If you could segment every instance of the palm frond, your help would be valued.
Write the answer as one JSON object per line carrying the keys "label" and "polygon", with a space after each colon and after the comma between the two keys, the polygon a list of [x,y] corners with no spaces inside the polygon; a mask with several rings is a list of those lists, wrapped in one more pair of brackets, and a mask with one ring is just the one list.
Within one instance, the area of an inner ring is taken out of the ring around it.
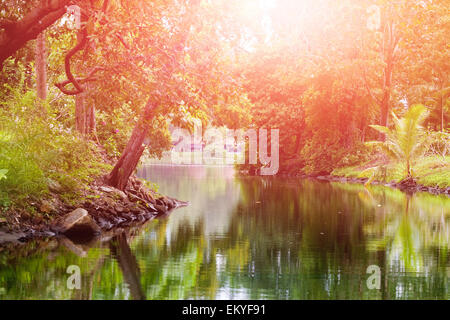
{"label": "palm frond", "polygon": [[388,156],[406,163],[411,163],[414,159],[423,155],[430,145],[430,139],[428,139],[422,126],[422,124],[429,115],[428,109],[423,105],[418,104],[410,107],[403,118],[399,118],[392,112],[392,117],[394,124],[394,129],[390,129],[386,127],[377,125],[371,125],[371,127],[387,136],[385,142],[377,141],[366,142],[365,146],[378,147]]}
{"label": "palm frond", "polygon": [[369,127],[370,127],[381,133],[386,134],[387,134],[387,135],[391,133],[391,130],[388,128],[384,126],[378,125],[369,125]]}

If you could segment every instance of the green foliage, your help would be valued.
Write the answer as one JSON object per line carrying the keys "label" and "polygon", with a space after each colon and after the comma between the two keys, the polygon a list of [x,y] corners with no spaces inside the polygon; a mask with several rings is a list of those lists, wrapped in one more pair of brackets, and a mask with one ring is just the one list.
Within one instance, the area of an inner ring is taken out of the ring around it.
{"label": "green foliage", "polygon": [[372,128],[385,135],[385,141],[375,141],[367,142],[366,145],[371,146],[378,147],[388,156],[398,161],[403,162],[406,166],[406,174],[411,177],[411,166],[413,162],[425,153],[429,144],[429,140],[423,127],[422,124],[428,115],[428,111],[424,105],[413,105],[406,113],[403,118],[399,119],[393,112],[392,114],[395,125],[393,129],[377,125],[371,125]]}
{"label": "green foliage", "polygon": [[[355,178],[368,178],[371,182],[375,181],[388,182],[399,182],[404,178],[405,164],[399,162],[385,163],[380,160],[375,163],[372,161],[352,166],[337,168],[333,170],[332,175]],[[418,183],[425,186],[445,188],[450,186],[450,156],[446,156],[443,160],[440,156],[428,156],[421,159],[414,167],[414,175],[417,182]]]}
{"label": "green foliage", "polygon": [[7,169],[0,169],[0,180],[8,178],[7,177],[6,175],[8,171]]}
{"label": "green foliage", "polygon": [[44,198],[49,194],[48,183],[52,181],[57,182],[68,198],[76,196],[78,191],[82,190],[92,178],[104,172],[105,167],[102,163],[102,159],[94,144],[83,139],[59,122],[52,113],[50,117],[44,118],[38,114],[33,98],[35,92],[29,91],[22,96],[18,94],[11,100],[2,102],[3,107],[0,111],[0,165],[4,173],[8,173],[7,179],[0,179],[0,207],[6,208],[12,205],[23,207],[27,206],[30,201]]}
{"label": "green foliage", "polygon": [[97,112],[96,118],[97,122],[97,136],[101,145],[103,146],[110,157],[118,158],[124,149],[133,127],[132,125],[137,121],[131,112],[127,112],[127,105],[123,105],[119,108],[115,108],[112,112]]}

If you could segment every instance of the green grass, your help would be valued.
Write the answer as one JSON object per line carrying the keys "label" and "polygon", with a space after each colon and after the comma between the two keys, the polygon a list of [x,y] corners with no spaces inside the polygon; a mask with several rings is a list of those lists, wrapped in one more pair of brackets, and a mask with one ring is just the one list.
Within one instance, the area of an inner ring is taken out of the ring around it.
{"label": "green grass", "polygon": [[[445,158],[436,156],[430,156],[428,157],[424,157],[416,161],[412,168],[412,172],[418,183],[422,185],[443,188],[450,187],[450,156],[446,156]],[[399,182],[406,176],[404,164],[398,163],[384,164],[380,162],[374,162],[370,162],[350,167],[337,168],[333,170],[332,175],[353,178],[370,178],[375,171],[375,180],[386,182]],[[382,167],[375,168],[380,165]]]}
{"label": "green grass", "polygon": [[105,172],[109,168],[104,163],[96,145],[86,140],[56,119],[53,114],[43,117],[37,113],[34,102],[24,101],[27,95],[7,104],[3,103],[5,107],[0,109],[0,213],[5,213],[9,210],[23,210],[33,213],[41,200],[52,197],[48,184],[59,185],[59,194],[65,202],[78,198],[82,192],[95,177]]}

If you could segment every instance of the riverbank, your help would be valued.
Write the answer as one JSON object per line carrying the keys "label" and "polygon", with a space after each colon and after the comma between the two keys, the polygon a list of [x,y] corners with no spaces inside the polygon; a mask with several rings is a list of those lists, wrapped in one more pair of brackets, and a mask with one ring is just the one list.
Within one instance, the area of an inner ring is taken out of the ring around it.
{"label": "riverbank", "polygon": [[[398,182],[386,182],[375,180],[370,183],[376,185],[382,185],[388,187],[395,188],[408,193],[421,192],[427,192],[435,195],[444,194],[450,196],[450,187],[444,188],[429,186],[428,187],[411,180],[406,180]],[[324,181],[344,183],[351,183],[366,184],[369,179],[367,178],[360,178],[331,175],[324,176],[318,176],[313,179]]]}
{"label": "riverbank", "polygon": [[62,199],[57,185],[53,185],[50,192],[45,199],[37,203],[29,203],[34,206],[34,212],[31,208],[27,211],[8,211],[0,221],[0,242],[26,241],[33,238],[46,237],[51,237],[61,234],[69,234],[74,237],[84,237],[89,238],[97,233],[101,233],[118,228],[124,228],[144,223],[155,217],[167,214],[173,209],[187,205],[187,202],[180,201],[166,196],[162,196],[147,187],[144,181],[132,176],[125,190],[121,191],[106,184],[103,177],[98,178],[92,182],[84,192],[84,196],[70,204]]}
{"label": "riverbank", "polygon": [[317,177],[322,180],[343,182],[364,183],[378,184],[400,189],[407,192],[415,192],[420,191],[435,194],[445,194],[450,195],[450,156],[440,157],[434,157],[426,157],[420,160],[414,167],[412,171],[414,178],[405,179],[405,169],[403,165],[399,163],[387,163],[380,159],[375,159],[365,163],[349,167],[337,168],[332,171],[330,175]]}
{"label": "riverbank", "polygon": [[[425,157],[415,165],[413,170],[414,178],[405,179],[405,169],[403,165],[398,163],[389,163],[383,158],[379,157],[367,162],[347,167],[335,168],[330,174],[322,173],[317,173],[305,174],[302,169],[283,171],[277,175],[281,176],[294,177],[304,179],[313,179],[323,181],[366,184],[383,185],[387,187],[395,188],[409,193],[420,192],[428,192],[432,194],[445,194],[450,195],[450,156],[444,157]],[[237,166],[238,173],[244,176],[253,176],[258,175],[258,169],[249,170],[248,166]]]}
{"label": "riverbank", "polygon": [[82,209],[80,219],[90,217],[101,232],[149,220],[155,216],[167,213],[173,209],[186,203],[160,195],[150,183],[132,176],[127,187],[122,191],[108,186],[105,179],[120,154],[112,151],[123,148],[118,139],[111,139],[107,144],[99,133],[99,141],[94,141],[61,124],[57,116],[50,114],[46,117],[38,117],[30,110],[21,107],[26,97],[19,96],[18,101],[12,101],[9,105],[11,110],[0,109],[0,242],[5,241],[25,240],[35,237],[54,236],[62,231],[55,227],[56,223],[75,210]]}

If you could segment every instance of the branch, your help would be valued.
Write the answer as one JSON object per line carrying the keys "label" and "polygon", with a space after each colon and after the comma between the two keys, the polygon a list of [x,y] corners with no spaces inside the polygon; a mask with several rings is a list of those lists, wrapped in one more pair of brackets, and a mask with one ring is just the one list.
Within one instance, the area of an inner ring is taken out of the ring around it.
{"label": "branch", "polygon": [[26,44],[30,40],[34,39],[43,31],[50,26],[65,14],[67,5],[72,1],[69,0],[41,0],[39,5],[34,8],[19,21],[15,22],[8,20],[1,20],[0,27],[4,31],[0,33],[0,66],[9,57]]}
{"label": "branch", "polygon": [[[95,81],[98,79],[94,77],[93,77],[95,73],[105,69],[102,67],[94,67],[90,72],[85,78],[78,78],[74,79],[75,81],[78,85],[89,82]],[[75,95],[79,94],[83,92],[83,89],[80,93],[80,91],[76,89],[75,90],[71,90],[65,89],[65,86],[71,83],[73,84],[75,83],[70,80],[66,80],[55,84],[56,87],[62,92],[67,95]]]}

